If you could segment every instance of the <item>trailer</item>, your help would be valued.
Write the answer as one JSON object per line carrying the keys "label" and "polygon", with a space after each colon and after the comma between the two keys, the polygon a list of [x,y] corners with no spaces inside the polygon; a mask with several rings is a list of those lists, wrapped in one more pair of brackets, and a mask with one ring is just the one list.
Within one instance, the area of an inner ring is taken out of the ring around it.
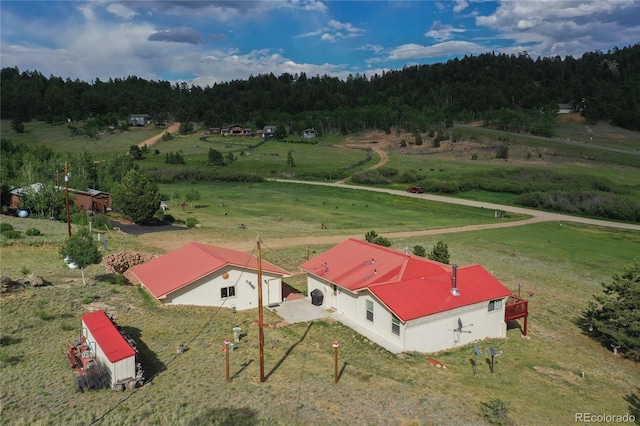
{"label": "trailer", "polygon": [[82,392],[86,390],[110,388],[116,390],[133,389],[144,384],[144,373],[138,358],[138,352],[135,341],[122,330],[118,322],[112,315],[101,310],[82,315],[82,329],[80,337],[66,348],[66,357],[70,367],[76,369],[78,375],[75,380],[77,389]]}

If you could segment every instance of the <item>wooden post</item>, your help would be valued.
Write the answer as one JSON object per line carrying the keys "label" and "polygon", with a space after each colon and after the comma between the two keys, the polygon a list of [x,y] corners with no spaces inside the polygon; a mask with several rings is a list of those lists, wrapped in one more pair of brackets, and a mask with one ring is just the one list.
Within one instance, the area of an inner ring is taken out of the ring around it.
{"label": "wooden post", "polygon": [[260,372],[260,382],[265,382],[264,367],[264,334],[263,325],[264,323],[263,318],[262,283],[261,250],[261,240],[259,236],[257,238],[257,279],[258,283],[257,288],[258,293],[259,331],[259,350]]}
{"label": "wooden post", "polygon": [[226,382],[230,382],[230,342],[229,338],[224,340],[225,348],[225,352],[226,372]]}
{"label": "wooden post", "polygon": [[66,214],[67,226],[68,230],[68,234],[69,238],[72,236],[70,219],[69,196],[68,183],[69,179],[68,166],[68,162],[65,162],[65,174],[64,178],[65,182],[65,194]]}
{"label": "wooden post", "polygon": [[338,371],[338,351],[339,345],[338,341],[334,341],[332,345],[334,349],[334,383],[337,383],[339,378]]}

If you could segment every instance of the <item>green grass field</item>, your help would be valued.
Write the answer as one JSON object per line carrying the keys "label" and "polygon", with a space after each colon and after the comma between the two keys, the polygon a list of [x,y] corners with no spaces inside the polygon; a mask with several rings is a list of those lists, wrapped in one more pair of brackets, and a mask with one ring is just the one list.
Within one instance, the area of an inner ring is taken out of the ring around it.
{"label": "green grass field", "polygon": [[[58,250],[66,235],[66,224],[46,220],[0,216],[24,235],[17,240],[0,237],[0,264],[2,275],[17,279],[33,271],[53,285],[3,292],[0,301],[0,383],[2,424],[19,425],[155,424],[160,425],[238,424],[273,425],[392,425],[489,424],[480,414],[481,404],[497,397],[507,404],[509,417],[518,425],[575,424],[575,413],[622,415],[630,413],[640,420],[640,368],[589,337],[579,323],[581,313],[603,283],[640,258],[640,236],[638,232],[554,222],[490,230],[412,237],[393,237],[393,233],[517,220],[516,214],[495,220],[492,211],[448,205],[407,197],[290,183],[182,183],[159,185],[176,219],[198,218],[201,228],[130,236],[115,230],[102,234],[108,243],[105,254],[136,251],[162,253],[189,241],[228,245],[254,241],[259,234],[265,243],[264,259],[293,272],[310,255],[329,249],[322,236],[362,235],[371,229],[390,239],[397,250],[420,244],[429,250],[439,241],[447,243],[453,264],[480,263],[516,294],[519,289],[530,300],[529,338],[522,338],[518,329],[508,330],[508,338],[482,341],[477,377],[472,376],[473,347],[466,346],[435,354],[391,354],[336,321],[322,320],[265,330],[265,383],[259,381],[257,310],[233,313],[228,308],[164,307],[135,286],[119,285],[101,264],[85,269],[88,285],[83,287],[80,272],[65,267]],[[149,384],[132,392],[98,391],[78,394],[62,350],[79,335],[80,315],[97,308],[114,312],[127,333],[136,339]],[[363,151],[271,142],[228,167],[256,171],[266,176],[285,174],[287,153],[291,148],[298,169],[330,170],[343,156],[345,165],[361,160]],[[578,148],[570,155],[525,156],[535,143],[515,149],[508,167],[534,165],[607,177],[635,188],[640,184],[638,169],[610,161],[581,160]],[[388,167],[421,169],[423,173],[453,177],[473,170],[507,166],[489,155],[472,162],[468,151],[410,155],[390,150]],[[204,142],[193,136],[158,144],[161,153],[182,150],[190,167],[205,158],[209,145],[229,149],[222,141]],[[240,326],[246,335],[231,356],[231,382],[225,383],[223,340],[232,336],[232,327]],[[340,340],[340,381],[333,383],[333,350],[330,342]],[[177,205],[189,189],[196,188],[202,197],[183,209]],[[491,374],[486,360],[489,347],[504,351]],[[308,237],[303,245],[283,246],[270,243],[289,237]],[[284,280],[299,291],[307,290],[303,275]],[[159,157],[142,160],[143,167],[163,167]],[[450,368],[436,368],[426,360],[431,355]],[[279,316],[265,309],[266,323],[279,322]],[[60,132],[55,151],[71,143]],[[40,228],[42,236],[26,237],[25,229]],[[176,358],[176,346],[185,343],[189,349]],[[120,140],[112,143],[126,150],[133,142]],[[26,137],[34,137],[36,125]],[[2,123],[3,138],[8,126]],[[487,146],[499,142],[487,139]],[[322,158],[312,161],[318,151]]]}

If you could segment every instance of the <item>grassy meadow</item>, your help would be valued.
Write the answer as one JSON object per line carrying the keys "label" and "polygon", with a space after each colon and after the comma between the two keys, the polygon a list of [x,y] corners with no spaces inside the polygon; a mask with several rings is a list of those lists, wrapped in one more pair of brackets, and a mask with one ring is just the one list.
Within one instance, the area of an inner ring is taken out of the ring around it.
{"label": "grassy meadow", "polygon": [[[265,331],[265,382],[260,384],[255,310],[233,313],[227,308],[163,307],[135,286],[115,284],[115,279],[98,264],[87,269],[88,285],[83,287],[79,271],[66,268],[57,252],[57,241],[65,237],[65,224],[9,218],[15,228],[24,231],[27,226],[47,229],[43,236],[1,247],[3,275],[18,275],[25,267],[52,282],[52,286],[19,290],[4,294],[1,301],[2,417],[7,424],[105,424],[419,424],[486,424],[480,413],[481,404],[497,397],[507,403],[510,418],[518,424],[573,424],[574,412],[640,414],[638,381],[640,377],[639,367],[590,339],[579,323],[580,314],[601,283],[637,259],[640,248],[640,233],[566,224],[546,223],[519,227],[434,236],[392,239],[395,249],[420,244],[430,248],[440,239],[448,244],[452,261],[460,264],[481,263],[514,292],[533,293],[530,297],[529,338],[521,338],[519,329],[510,329],[507,338],[478,342],[482,353],[475,378],[472,369],[473,348],[467,346],[432,355],[450,368],[440,370],[426,361],[429,355],[412,353],[393,355],[330,318]],[[126,331],[137,340],[149,384],[129,394],[107,390],[81,394],[74,391],[73,374],[63,356],[63,347],[77,336],[81,314],[98,307],[115,313]],[[110,238],[107,253],[123,251],[156,251],[160,239],[188,238],[179,231],[151,234],[151,239],[121,235]],[[292,270],[307,257],[307,245],[264,250],[265,259]],[[231,356],[231,383],[225,383],[223,343],[234,326],[241,326],[246,335]],[[333,384],[333,340],[340,341],[340,381]],[[502,351],[492,375],[486,362],[489,346]],[[287,284],[304,291],[304,281],[300,276],[285,280]],[[265,310],[266,323],[279,322],[278,314]],[[179,343],[187,343],[188,351],[176,358],[175,349]],[[321,252],[330,246],[314,244],[310,237],[311,252]]]}
{"label": "grassy meadow", "polygon": [[[483,404],[496,397],[506,403],[509,420],[518,425],[574,425],[576,413],[622,415],[629,413],[640,419],[640,367],[590,338],[579,317],[602,283],[640,259],[640,232],[554,222],[478,231],[406,237],[407,232],[511,221],[525,218],[514,214],[495,219],[492,211],[425,201],[419,198],[344,189],[269,181],[257,183],[185,182],[158,185],[175,219],[197,218],[201,227],[131,236],[117,230],[103,231],[103,254],[126,252],[163,253],[190,241],[249,249],[259,234],[263,240],[265,259],[292,272],[309,256],[330,248],[324,237],[359,236],[372,230],[389,239],[397,250],[422,244],[429,251],[439,240],[447,243],[453,264],[480,263],[515,293],[529,298],[529,333],[525,339],[517,328],[509,329],[507,338],[479,341],[478,375],[473,377],[474,347],[465,346],[435,354],[408,353],[393,355],[331,318],[265,330],[265,383],[259,381],[257,309],[232,313],[230,308],[164,307],[139,288],[118,282],[101,264],[86,268],[87,286],[83,286],[80,271],[67,269],[58,251],[67,234],[66,224],[47,220],[0,216],[23,235],[18,240],[0,236],[0,266],[2,275],[17,279],[34,271],[52,285],[3,291],[0,300],[0,417],[5,425],[132,425],[326,425],[486,425],[492,420],[481,415]],[[406,135],[390,135],[387,166],[452,179],[473,171],[505,167],[540,167],[606,177],[640,193],[640,173],[630,155],[598,152],[584,156],[584,148],[512,136],[509,161],[496,159],[492,147],[504,142],[483,129],[470,129],[479,145],[457,145],[430,152],[427,146],[399,148],[397,141]],[[318,146],[269,142],[255,149],[215,138],[203,141],[196,135],[159,143],[140,164],[150,170],[163,170],[165,152],[182,152],[189,168],[201,168],[210,147],[240,158],[226,168],[235,173],[254,172],[268,178],[288,174],[287,155],[291,149],[297,171],[327,172],[360,162],[366,153],[343,145],[360,143],[359,136],[319,141]],[[98,391],[77,393],[64,353],[65,346],[79,335],[80,315],[98,308],[114,313],[127,333],[137,341],[148,384],[132,392]],[[53,131],[38,123],[27,123],[28,133],[17,137],[3,120],[2,135],[15,142],[51,144],[55,151],[80,152],[79,146],[103,143],[69,138],[67,129]],[[230,357],[231,381],[226,384],[223,343],[239,325],[245,335]],[[146,134],[122,135],[110,142],[113,150],[121,150],[156,133],[155,129]],[[467,193],[463,196],[494,202],[508,202],[508,194]],[[339,383],[333,383],[333,340],[339,340]],[[492,374],[487,363],[489,347],[503,351]],[[303,275],[285,279],[286,284],[300,291],[307,290]],[[201,199],[180,208],[187,191],[197,189]],[[265,321],[271,324],[281,320],[275,311],[265,310]],[[584,127],[569,123],[572,127],[576,140],[586,137]],[[437,368],[428,362],[431,355],[449,368]],[[27,228],[39,228],[42,236],[25,236]],[[372,161],[348,172],[372,166],[379,158],[374,152]],[[185,343],[188,349],[177,357],[176,346]],[[636,133],[626,135],[623,144],[633,143]],[[104,152],[86,147],[99,158]],[[479,159],[470,160],[475,149]]]}

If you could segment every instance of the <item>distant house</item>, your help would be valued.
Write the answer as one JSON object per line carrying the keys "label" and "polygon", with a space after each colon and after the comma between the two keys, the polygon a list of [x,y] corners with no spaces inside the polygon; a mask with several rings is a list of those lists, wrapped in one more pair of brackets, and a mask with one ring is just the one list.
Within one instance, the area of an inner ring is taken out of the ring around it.
{"label": "distant house", "polygon": [[[106,213],[111,210],[112,201],[109,193],[93,189],[89,189],[84,191],[69,188],[69,192],[72,197],[74,207],[78,209],[92,211],[96,213]],[[30,191],[39,192],[44,184],[35,182],[34,184],[21,188],[17,188],[11,191],[11,198],[10,209],[17,209],[21,207],[22,201],[25,194]],[[57,190],[66,190],[60,185]]]}
{"label": "distant house", "polygon": [[[192,242],[175,250],[141,265],[136,266],[131,271],[143,287],[164,304],[177,305],[223,306],[240,310],[256,308],[258,299],[257,284],[257,259],[254,255],[220,247]],[[288,272],[262,259],[262,299],[264,305],[280,304],[283,300],[282,291],[282,277],[291,276]]]}
{"label": "distant house", "polygon": [[316,137],[316,133],[315,129],[311,128],[309,129],[305,129],[303,132],[302,137],[305,139],[312,139]]}
{"label": "distant house", "polygon": [[68,190],[74,194],[74,206],[81,210],[87,210],[104,214],[111,210],[111,205],[112,201],[109,193],[93,189],[89,189],[85,191],[70,189]]}
{"label": "distant house", "polygon": [[230,126],[228,130],[228,135],[231,136],[240,136],[244,135],[244,129],[243,127],[238,125],[233,125],[235,126]]}
{"label": "distant house", "polygon": [[276,126],[264,126],[262,130],[262,135],[263,139],[268,140],[272,139],[274,137],[276,129]]}
{"label": "distant house", "polygon": [[217,135],[221,134],[221,129],[217,127],[211,127],[213,128],[209,128],[209,130],[210,134]]}
{"label": "distant house", "polygon": [[20,208],[24,196],[29,192],[33,192],[38,193],[44,185],[41,183],[35,183],[28,186],[14,189],[10,191],[11,196],[10,205],[10,209],[14,210]]}
{"label": "distant house", "polygon": [[483,339],[506,337],[507,322],[525,318],[524,334],[526,335],[527,301],[518,298],[479,264],[459,268],[354,239],[349,239],[299,266],[308,275],[309,302],[335,311],[333,316],[380,345],[395,353],[407,351],[436,352]]}
{"label": "distant house", "polygon": [[129,120],[130,125],[135,126],[145,126],[150,123],[152,122],[152,117],[148,114],[131,114]]}

